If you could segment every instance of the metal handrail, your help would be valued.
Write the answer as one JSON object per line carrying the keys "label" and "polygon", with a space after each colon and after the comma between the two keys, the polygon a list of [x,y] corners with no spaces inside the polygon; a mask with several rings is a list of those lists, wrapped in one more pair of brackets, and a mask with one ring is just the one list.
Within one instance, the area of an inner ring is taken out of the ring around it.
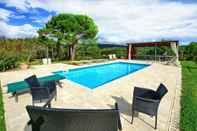
{"label": "metal handrail", "polygon": [[142,59],[149,60],[162,61],[169,61],[176,56],[159,55],[155,56],[156,55],[135,55],[133,59]]}

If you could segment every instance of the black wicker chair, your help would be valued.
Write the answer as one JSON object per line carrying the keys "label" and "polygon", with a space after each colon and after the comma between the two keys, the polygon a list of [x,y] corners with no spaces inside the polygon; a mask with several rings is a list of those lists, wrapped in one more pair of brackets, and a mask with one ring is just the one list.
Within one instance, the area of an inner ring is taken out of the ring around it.
{"label": "black wicker chair", "polygon": [[141,112],[151,116],[155,116],[155,129],[157,129],[157,117],[158,109],[160,102],[162,98],[168,91],[164,84],[160,84],[157,90],[155,91],[150,89],[146,89],[137,87],[134,88],[133,98],[132,111],[132,119],[131,123],[133,123],[134,111]]}
{"label": "black wicker chair", "polygon": [[28,84],[30,86],[32,97],[32,102],[33,106],[36,102],[41,102],[49,100],[51,100],[55,97],[56,100],[57,98],[57,92],[56,85],[55,81],[51,81],[43,82],[40,83],[35,75],[34,75],[32,76],[31,76],[25,79],[25,80]]}
{"label": "black wicker chair", "polygon": [[121,125],[119,111],[117,107],[117,105],[115,109],[86,109],[66,109],[48,108],[33,106],[27,106],[26,108],[30,118],[29,126],[31,124],[32,131],[118,131],[118,129],[122,130],[122,126]]}

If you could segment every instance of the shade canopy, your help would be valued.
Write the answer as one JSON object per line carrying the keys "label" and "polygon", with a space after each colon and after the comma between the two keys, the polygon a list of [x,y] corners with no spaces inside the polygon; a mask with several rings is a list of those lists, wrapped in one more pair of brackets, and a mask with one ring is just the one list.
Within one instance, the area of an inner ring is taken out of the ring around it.
{"label": "shade canopy", "polygon": [[[178,61],[179,56],[178,51],[178,47],[179,41],[177,40],[173,40],[171,41],[162,41],[146,42],[129,42],[127,43],[128,47],[128,59],[131,60],[129,59],[134,59],[134,58],[136,55],[136,48],[139,47],[155,47],[166,46],[171,47],[172,51],[175,53],[176,57],[176,63],[179,63],[179,59]],[[156,53],[155,54],[156,56]]]}

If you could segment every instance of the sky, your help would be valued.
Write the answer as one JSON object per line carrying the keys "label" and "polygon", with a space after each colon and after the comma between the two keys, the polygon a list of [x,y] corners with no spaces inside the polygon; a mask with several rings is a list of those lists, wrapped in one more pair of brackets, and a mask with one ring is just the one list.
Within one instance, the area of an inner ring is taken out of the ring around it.
{"label": "sky", "polygon": [[181,44],[187,44],[193,41],[197,41],[197,0],[0,0],[0,37],[15,38],[25,38],[34,37],[38,36],[37,31],[38,29],[43,27],[47,21],[49,21],[51,17],[60,13],[68,13],[83,14],[88,15],[93,18],[98,27],[99,31],[97,36],[100,42],[105,43],[112,43],[121,44],[129,41],[130,42],[157,41],[165,39],[166,40],[179,40]]}

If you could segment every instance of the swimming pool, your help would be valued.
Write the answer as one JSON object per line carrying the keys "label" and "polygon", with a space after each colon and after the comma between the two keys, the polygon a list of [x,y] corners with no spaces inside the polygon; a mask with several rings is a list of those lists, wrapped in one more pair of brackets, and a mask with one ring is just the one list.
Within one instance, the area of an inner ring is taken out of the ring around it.
{"label": "swimming pool", "polygon": [[67,79],[77,83],[84,86],[89,87],[87,88],[93,89],[104,84],[119,78],[137,71],[146,67],[150,65],[144,64],[137,64],[122,62],[113,62],[115,63],[97,65],[95,66],[84,67],[80,68],[72,69],[68,71],[61,71],[55,72],[53,73],[58,74],[65,77]]}

